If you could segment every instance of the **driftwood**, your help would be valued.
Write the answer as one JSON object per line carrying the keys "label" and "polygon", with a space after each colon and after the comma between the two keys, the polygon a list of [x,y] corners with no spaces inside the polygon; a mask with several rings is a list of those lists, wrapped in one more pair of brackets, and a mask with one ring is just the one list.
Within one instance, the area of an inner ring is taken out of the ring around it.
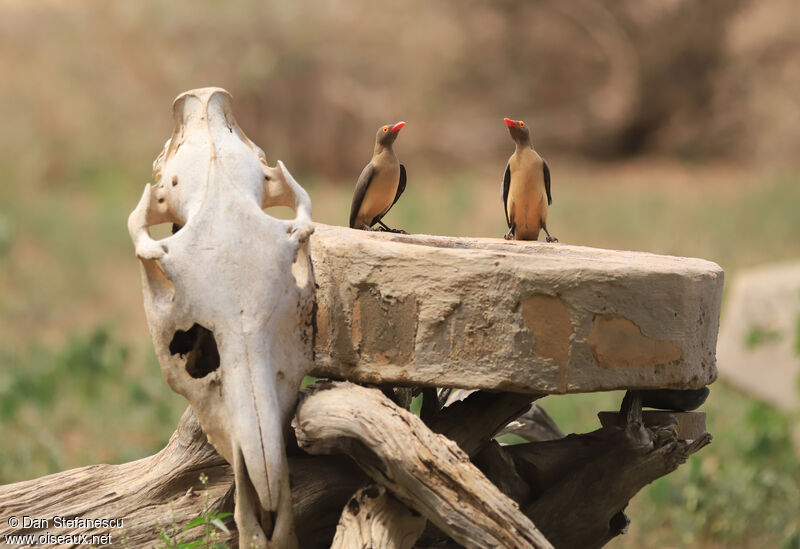
{"label": "driftwood", "polygon": [[511,433],[532,442],[554,440],[562,439],[565,436],[545,410],[533,403],[530,409],[516,419],[505,426],[505,427],[499,434]]}
{"label": "driftwood", "polygon": [[353,457],[362,469],[375,480],[385,486],[399,499],[422,514],[457,542],[468,548],[497,547],[522,548],[552,547],[529,519],[520,513],[519,508],[469,462],[468,456],[449,439],[431,432],[418,417],[395,405],[379,391],[347,383],[334,383],[320,385],[298,405],[296,433],[300,447],[313,454],[345,453]]}
{"label": "driftwood", "polygon": [[[181,527],[204,512],[207,497],[199,478],[201,472],[207,476],[208,508],[213,511],[233,511],[233,470],[208,442],[190,408],[185,413],[166,447],[154,456],[119,465],[92,465],[0,487],[0,517],[80,517],[88,519],[117,518],[123,520],[123,529],[81,527],[57,528],[51,519],[49,526],[39,525],[29,528],[11,528],[6,520],[0,521],[0,537],[10,534],[59,535],[102,535],[110,532],[112,545],[119,547],[124,537],[131,548],[153,545],[159,534],[159,523],[169,530],[173,524]],[[289,457],[294,515],[299,526],[298,537],[302,548],[329,548],[342,507],[357,489],[367,483],[367,478],[349,459],[338,456],[317,457],[305,454]],[[235,546],[238,536],[232,521],[228,520],[232,535],[221,539]]]}
{"label": "driftwood", "polygon": [[488,475],[496,484],[517,486],[520,479],[524,479],[529,491],[511,493],[524,511],[556,547],[600,547],[627,528],[628,521],[623,512],[629,501],[640,489],[654,480],[673,471],[691,455],[711,442],[711,435],[706,433],[693,441],[677,440],[675,424],[645,428],[642,419],[641,400],[637,393],[629,391],[622,406],[627,420],[624,425],[607,427],[582,435],[571,435],[561,440],[524,444],[502,448],[495,447],[478,457]]}
{"label": "driftwood", "polygon": [[304,549],[328,549],[331,545],[338,522],[348,501],[358,489],[368,484],[369,479],[347,456],[313,456],[304,454],[289,457],[293,509],[297,526],[297,533],[300,546]]}
{"label": "driftwood", "polygon": [[345,506],[332,544],[330,549],[374,548],[389,549],[412,549],[425,528],[426,520],[419,514],[410,510],[389,494],[383,486],[372,484],[357,491]]}
{"label": "driftwood", "polygon": [[509,423],[525,412],[537,396],[514,393],[490,393],[482,391],[474,391],[462,400],[457,400],[437,413],[429,425],[433,431],[444,435],[457,442],[461,449],[471,456],[478,452],[489,440]]}
{"label": "driftwood", "polygon": [[[232,496],[233,472],[227,463],[208,442],[191,410],[187,409],[167,446],[160,452],[150,457],[119,465],[95,465],[66,471],[43,477],[0,487],[0,535],[17,534],[89,535],[101,535],[111,532],[113,546],[120,546],[124,532],[130,547],[141,547],[155,541],[158,536],[158,522],[169,528],[172,522],[182,526],[203,512],[205,497],[199,477],[202,472],[208,477],[209,507],[215,510],[232,510]],[[81,517],[85,519],[119,519],[123,521],[123,529],[96,528],[90,527],[57,528],[52,520],[47,527],[11,528],[6,519],[11,516],[40,518],[63,517]]]}
{"label": "driftwood", "polygon": [[[4,516],[52,517],[56,515],[72,517],[97,518],[118,517],[124,519],[124,531],[112,531],[113,540],[120,542],[123,534],[133,548],[153,542],[158,534],[158,525],[185,524],[203,513],[206,498],[198,478],[202,472],[208,477],[208,505],[211,510],[231,511],[233,504],[233,471],[208,442],[191,410],[187,409],[168,445],[156,455],[126,464],[89,466],[23,482],[0,487],[0,513]],[[299,527],[297,533],[300,545],[305,548],[329,547],[337,522],[347,501],[368,480],[351,461],[340,456],[312,456],[294,451],[289,456],[293,510]],[[6,522],[1,522],[0,534],[24,534],[99,535],[107,533],[108,529],[79,527],[64,529],[53,528],[53,524],[20,530],[10,528]],[[498,428],[494,421],[480,436],[477,429],[451,435],[466,437],[466,445],[476,445],[472,440],[489,438]],[[507,402],[514,399],[506,395],[492,395],[499,402]],[[458,449],[447,443],[446,453],[458,456]],[[351,394],[347,399],[357,407],[364,405]],[[227,541],[236,543],[236,530],[232,528],[232,535]],[[455,410],[443,410],[442,417],[448,418]],[[468,416],[478,408],[460,410]],[[474,402],[487,403],[487,394]],[[463,453],[458,459],[469,465]],[[359,388],[351,385],[351,392]],[[507,416],[505,409],[500,416]]]}
{"label": "driftwood", "polygon": [[[482,449],[471,459],[484,474],[477,473],[464,453],[443,436],[434,434],[417,418],[392,403],[378,391],[349,384],[319,384],[329,389],[314,388],[299,407],[297,427],[302,446],[324,452],[341,451],[353,457],[378,485],[394,495],[368,499],[354,494],[370,480],[351,459],[341,455],[311,455],[289,444],[292,501],[300,547],[311,549],[330,548],[339,521],[341,541],[369,532],[375,540],[398,523],[407,541],[423,521],[405,506],[416,509],[441,527],[428,526],[417,547],[440,546],[452,538],[469,547],[493,545],[486,537],[465,538],[481,528],[481,536],[497,527],[501,545],[516,546],[502,535],[536,526],[542,531],[517,540],[522,547],[548,546],[544,536],[556,547],[599,547],[626,528],[628,522],[623,511],[631,497],[643,486],[668,473],[711,440],[707,433],[693,441],[678,441],[674,424],[647,428],[642,423],[640,404],[632,392],[623,406],[626,423],[556,440],[501,447],[490,439],[495,425],[488,425],[482,437],[463,430],[450,431],[458,443]],[[208,478],[208,508],[230,512],[233,504],[233,471],[208,442],[191,410],[187,410],[167,447],[154,456],[126,464],[91,466],[0,487],[0,516],[119,518],[124,520],[124,534],[132,548],[155,542],[159,525],[184,524],[203,513],[207,501],[198,477],[203,472]],[[9,528],[7,521],[0,521],[0,535],[21,534],[101,535],[109,532],[108,528],[38,526],[20,530]],[[477,394],[456,408],[446,407],[435,414],[438,419],[458,412],[468,418],[493,397],[495,404],[512,401],[510,396]],[[383,517],[357,524],[346,516],[353,497],[359,502],[386,510]],[[110,530],[114,546],[122,541],[123,530]],[[431,496],[424,483],[436,483],[442,490]],[[231,523],[231,536],[222,540],[236,546],[237,534]],[[486,514],[495,503],[499,509],[486,521]],[[437,517],[456,517],[447,525]],[[451,502],[431,503],[437,497]]]}

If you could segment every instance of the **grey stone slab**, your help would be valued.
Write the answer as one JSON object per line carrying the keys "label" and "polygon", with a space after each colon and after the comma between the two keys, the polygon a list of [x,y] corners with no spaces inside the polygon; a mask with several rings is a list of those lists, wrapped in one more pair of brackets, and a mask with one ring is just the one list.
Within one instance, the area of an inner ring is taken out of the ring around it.
{"label": "grey stone slab", "polygon": [[369,382],[506,390],[535,393],[572,393],[631,388],[698,388],[715,381],[715,355],[723,277],[722,268],[709,261],[636,252],[605,250],[561,244],[368,232],[317,224],[310,246],[318,286],[314,375]]}

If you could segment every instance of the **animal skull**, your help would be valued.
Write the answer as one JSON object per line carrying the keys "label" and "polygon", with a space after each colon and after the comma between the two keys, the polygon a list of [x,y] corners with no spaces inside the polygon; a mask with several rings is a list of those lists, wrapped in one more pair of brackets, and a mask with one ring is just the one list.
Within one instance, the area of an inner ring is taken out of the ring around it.
{"label": "animal skull", "polygon": [[[154,185],[147,184],[138,206],[129,217],[128,227],[141,267],[146,317],[162,370],[171,388],[188,399],[212,445],[233,465],[236,483],[235,516],[242,547],[277,548],[296,547],[283,434],[294,411],[300,383],[312,360],[312,321],[314,281],[307,244],[312,231],[310,198],[279,160],[275,169],[268,166],[264,152],[247,138],[232,115],[230,94],[221,88],[203,88],[179,94],[173,105],[174,130],[154,164]],[[261,209],[275,205],[295,208],[296,219],[279,221]],[[158,241],[150,236],[149,226],[173,222],[173,234]]]}

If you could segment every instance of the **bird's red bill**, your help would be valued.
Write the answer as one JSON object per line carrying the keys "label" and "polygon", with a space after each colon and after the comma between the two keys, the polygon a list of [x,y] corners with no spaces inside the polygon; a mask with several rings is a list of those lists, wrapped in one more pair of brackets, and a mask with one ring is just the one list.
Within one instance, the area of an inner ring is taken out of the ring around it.
{"label": "bird's red bill", "polygon": [[517,127],[518,125],[515,121],[508,118],[504,118],[504,121],[509,128],[512,127]]}
{"label": "bird's red bill", "polygon": [[406,122],[402,121],[395,124],[391,127],[391,132],[396,132],[403,128],[406,124]]}

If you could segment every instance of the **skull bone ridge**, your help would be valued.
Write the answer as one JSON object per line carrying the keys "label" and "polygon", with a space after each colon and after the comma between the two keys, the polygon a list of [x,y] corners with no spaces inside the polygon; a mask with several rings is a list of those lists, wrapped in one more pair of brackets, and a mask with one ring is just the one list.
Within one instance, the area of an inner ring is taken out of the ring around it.
{"label": "skull bone ridge", "polygon": [[[252,540],[257,548],[296,547],[292,514],[284,433],[294,412],[299,386],[312,361],[312,320],[314,284],[308,245],[312,230],[310,198],[279,160],[275,168],[268,166],[264,152],[247,138],[234,119],[229,92],[219,88],[202,88],[179,94],[173,105],[174,130],[154,164],[154,185],[147,185],[139,203],[128,219],[128,227],[141,266],[145,311],[154,346],[168,384],[189,401],[211,443],[234,468],[236,484],[235,517],[241,541]],[[268,206],[290,206],[297,212],[294,220],[278,220],[262,211]],[[149,226],[173,222],[173,234],[160,240],[150,237]]]}

